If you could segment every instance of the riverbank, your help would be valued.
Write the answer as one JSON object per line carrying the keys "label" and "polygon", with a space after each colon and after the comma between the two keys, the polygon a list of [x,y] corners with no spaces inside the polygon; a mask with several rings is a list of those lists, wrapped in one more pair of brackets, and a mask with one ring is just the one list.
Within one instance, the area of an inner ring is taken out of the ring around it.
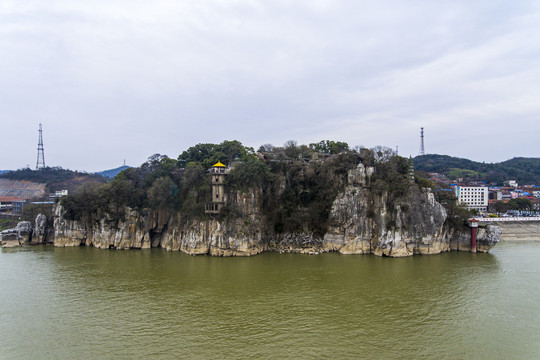
{"label": "riverbank", "polygon": [[540,222],[522,222],[510,223],[498,222],[493,224],[501,228],[501,241],[507,242],[522,241],[527,241],[540,242]]}
{"label": "riverbank", "polygon": [[496,226],[490,225],[480,228],[476,234],[476,247],[472,249],[471,235],[441,226],[438,234],[421,237],[412,237],[406,232],[391,232],[366,236],[351,236],[351,234],[328,233],[322,238],[316,237],[309,233],[294,233],[282,234],[278,237],[264,237],[264,229],[253,225],[250,232],[239,232],[233,226],[232,233],[223,230],[224,224],[214,220],[201,221],[193,227],[188,234],[175,228],[170,216],[163,217],[164,221],[159,221],[160,216],[156,216],[157,221],[146,228],[137,225],[141,223],[135,216],[122,225],[111,228],[102,222],[100,228],[89,230],[76,222],[62,220],[61,214],[54,221],[54,227],[48,227],[49,222],[43,214],[36,216],[35,227],[28,221],[21,222],[14,228],[0,232],[0,244],[3,248],[18,247],[28,244],[52,244],[56,247],[74,247],[83,246],[115,250],[163,248],[169,251],[179,251],[190,255],[235,256],[251,256],[266,252],[315,254],[338,252],[344,254],[372,254],[388,257],[403,257],[417,255],[432,255],[452,251],[488,252],[500,239],[500,229]]}

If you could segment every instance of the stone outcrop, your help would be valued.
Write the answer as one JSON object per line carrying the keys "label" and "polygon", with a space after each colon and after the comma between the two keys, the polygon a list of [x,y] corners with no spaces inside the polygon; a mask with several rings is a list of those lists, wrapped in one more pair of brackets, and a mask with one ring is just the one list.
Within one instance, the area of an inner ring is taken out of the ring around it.
{"label": "stone outcrop", "polygon": [[453,233],[446,223],[447,215],[445,208],[435,200],[435,196],[430,189],[419,189],[411,187],[408,194],[390,210],[387,205],[387,193],[377,194],[371,193],[368,186],[370,169],[363,170],[361,163],[355,171],[360,177],[355,177],[349,171],[349,184],[344,191],[335,199],[330,216],[330,227],[324,238],[323,246],[325,251],[338,251],[344,254],[367,254],[371,253],[381,256],[401,257],[419,254],[436,254],[450,250],[450,243]]}
{"label": "stone outcrop", "polygon": [[245,256],[254,255],[267,250],[263,240],[262,223],[262,215],[257,205],[257,194],[253,190],[246,193],[236,193],[233,200],[235,208],[243,216],[220,221],[210,217],[204,220],[189,218],[180,213],[175,213],[166,210],[154,211],[141,215],[134,211],[128,211],[125,221],[114,224],[107,223],[107,219],[102,219],[99,223],[90,225],[65,219],[61,206],[55,208],[54,233],[54,245],[60,247],[85,245],[105,249],[128,249],[132,248],[143,249],[154,247],[161,247],[170,251],[181,251],[193,255],[236,256]]}
{"label": "stone outcrop", "polygon": [[54,237],[53,244],[58,247],[69,247],[85,245],[105,249],[113,248],[122,249],[138,248],[143,249],[151,248],[150,235],[150,231],[158,229],[158,227],[152,228],[150,225],[154,219],[139,215],[134,211],[129,211],[124,221],[112,226],[107,221],[107,219],[103,219],[97,224],[88,224],[84,222],[65,220],[62,208],[58,206],[55,208],[54,219]]}
{"label": "stone outcrop", "polygon": [[[470,251],[470,237],[468,228],[451,226],[445,207],[438,203],[430,189],[420,189],[412,185],[404,196],[389,202],[389,194],[384,191],[374,192],[369,185],[375,169],[361,164],[347,173],[347,185],[337,196],[331,205],[327,232],[322,236],[309,232],[307,225],[303,232],[287,233],[277,233],[261,211],[262,189],[251,189],[246,192],[230,190],[227,197],[226,216],[189,217],[182,213],[168,210],[150,211],[139,213],[128,209],[124,221],[113,222],[105,218],[96,223],[66,220],[60,205],[55,208],[54,233],[54,246],[78,246],[83,245],[106,249],[120,249],[160,247],[170,251],[181,251],[191,255],[238,256],[249,256],[265,251],[296,252],[314,254],[332,251],[337,251],[343,254],[373,254],[381,256],[400,257],[418,254],[436,254],[452,250]],[[501,233],[496,227],[487,227],[478,233],[478,252],[488,251],[499,239]]]}
{"label": "stone outcrop", "polygon": [[38,214],[35,220],[35,225],[33,231],[32,237],[30,243],[33,244],[43,244],[47,243],[48,234],[49,230],[48,224],[48,220],[46,216],[42,214]]}
{"label": "stone outcrop", "polygon": [[[340,194],[333,205],[330,217],[330,228],[324,239],[323,246],[326,251],[338,251],[344,254],[372,254],[396,257],[408,256],[416,254],[436,254],[449,250],[449,243],[445,226],[446,212],[442,205],[436,202],[433,193],[428,189],[413,191],[409,194],[407,203],[396,205],[396,212],[391,212],[386,205],[385,194],[378,196],[371,195],[367,189],[348,186],[344,193]],[[369,214],[373,207],[379,210],[376,214]]]}
{"label": "stone outcrop", "polygon": [[[477,252],[486,253],[501,240],[501,228],[497,226],[489,224],[490,225],[482,225],[478,227],[477,238]],[[460,232],[452,232],[450,238],[450,250],[461,251],[471,251],[470,234],[470,228],[467,227]]]}
{"label": "stone outcrop", "polygon": [[477,251],[487,253],[496,243],[500,241],[501,237],[501,228],[497,226],[493,225],[488,225],[480,229],[478,233],[477,247]]}
{"label": "stone outcrop", "polygon": [[32,224],[28,221],[22,221],[24,222],[19,222],[15,228],[10,229],[0,232],[0,242],[1,246],[6,248],[11,247],[17,247],[29,242],[31,238],[32,234]]}

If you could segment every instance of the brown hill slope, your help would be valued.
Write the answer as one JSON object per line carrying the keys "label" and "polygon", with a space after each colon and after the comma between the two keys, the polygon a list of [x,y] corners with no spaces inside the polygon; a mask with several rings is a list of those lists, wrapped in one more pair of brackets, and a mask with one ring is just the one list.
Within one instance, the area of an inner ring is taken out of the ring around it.
{"label": "brown hill slope", "polygon": [[12,197],[24,199],[35,199],[43,197],[46,193],[45,188],[47,184],[40,183],[36,183],[28,181],[20,180],[0,179],[0,197]]}

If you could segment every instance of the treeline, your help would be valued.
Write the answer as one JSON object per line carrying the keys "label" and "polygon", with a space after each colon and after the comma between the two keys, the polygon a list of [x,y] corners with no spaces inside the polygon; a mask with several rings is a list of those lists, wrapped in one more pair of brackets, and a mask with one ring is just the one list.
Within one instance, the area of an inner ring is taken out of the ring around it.
{"label": "treeline", "polygon": [[[347,173],[361,162],[366,166],[375,166],[376,172],[372,179],[373,193],[388,192],[389,205],[406,195],[410,184],[407,178],[408,168],[407,160],[396,155],[391,149],[383,147],[350,149],[346,143],[325,140],[308,145],[299,145],[294,141],[290,141],[279,147],[268,144],[262,145],[257,152],[252,148],[243,146],[239,141],[225,141],[219,144],[198,144],[181,153],[176,160],[165,155],[155,154],[139,167],[126,169],[116,176],[110,183],[84,188],[77,193],[64,198],[62,202],[68,219],[93,222],[105,219],[113,224],[124,219],[126,207],[141,212],[155,210],[181,211],[186,217],[205,217],[205,203],[211,199],[211,185],[207,175],[208,168],[220,161],[231,168],[226,180],[226,191],[246,192],[255,189],[260,195],[260,208],[275,232],[309,231],[321,235],[325,233],[331,206],[337,195],[347,185]],[[241,216],[232,203],[228,203],[218,216],[223,219]]]}
{"label": "treeline", "polygon": [[500,214],[503,214],[509,211],[533,211],[534,207],[532,201],[526,198],[516,198],[511,200],[507,202],[501,201],[497,201],[490,205],[490,210]]}
{"label": "treeline", "polygon": [[540,158],[516,158],[498,163],[482,163],[460,158],[443,155],[430,154],[430,155],[417,156],[414,160],[416,170],[428,172],[434,172],[443,174],[450,179],[455,179],[462,178],[466,181],[484,181],[495,184],[502,185],[504,181],[511,180],[516,180],[522,184],[540,184]]}

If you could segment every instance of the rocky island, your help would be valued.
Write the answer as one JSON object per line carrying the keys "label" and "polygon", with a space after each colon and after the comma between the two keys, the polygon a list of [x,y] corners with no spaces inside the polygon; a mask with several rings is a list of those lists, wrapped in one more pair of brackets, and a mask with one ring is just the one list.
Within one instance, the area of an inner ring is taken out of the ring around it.
{"label": "rocky island", "polygon": [[[109,184],[83,188],[75,194],[67,196],[55,205],[53,218],[36,221],[35,242],[52,243],[56,246],[92,246],[104,249],[145,249],[157,247],[194,255],[233,256],[250,256],[266,251],[291,252],[314,254],[335,251],[345,254],[373,254],[381,256],[400,257],[421,254],[436,254],[452,250],[471,251],[470,231],[465,222],[468,214],[453,201],[439,199],[435,192],[413,176],[412,163],[386,148],[350,150],[341,143],[325,141],[307,146],[298,146],[292,142],[281,148],[262,146],[257,153],[235,141],[226,141],[220,144],[199,144],[187,150],[176,160],[156,154],[140,167],[124,170]],[[477,247],[478,252],[487,252],[500,239],[500,230],[493,225],[479,229]]]}

